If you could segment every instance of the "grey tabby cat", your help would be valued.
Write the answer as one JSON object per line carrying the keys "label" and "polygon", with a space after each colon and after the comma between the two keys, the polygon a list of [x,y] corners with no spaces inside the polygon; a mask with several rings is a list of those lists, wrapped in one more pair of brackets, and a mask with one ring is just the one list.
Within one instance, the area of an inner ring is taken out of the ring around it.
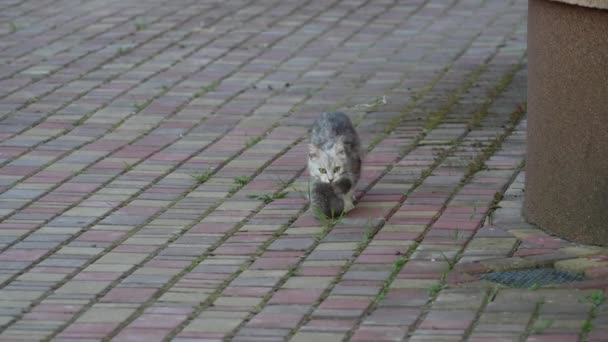
{"label": "grey tabby cat", "polygon": [[360,177],[362,161],[362,152],[359,138],[348,116],[341,112],[323,113],[314,123],[311,130],[310,136],[308,168],[311,179],[311,204],[321,210],[326,216],[331,217],[350,211],[354,208],[353,197],[356,185]]}

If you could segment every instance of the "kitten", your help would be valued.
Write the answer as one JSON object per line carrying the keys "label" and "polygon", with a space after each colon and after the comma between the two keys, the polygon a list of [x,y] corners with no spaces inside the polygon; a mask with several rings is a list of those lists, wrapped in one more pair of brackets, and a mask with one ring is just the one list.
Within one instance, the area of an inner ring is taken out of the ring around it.
{"label": "kitten", "polygon": [[308,168],[311,179],[311,197],[312,205],[317,207],[327,216],[333,216],[348,212],[354,208],[353,197],[356,185],[360,177],[362,160],[362,153],[359,138],[349,118],[344,113],[337,112],[333,113],[324,113],[316,120],[311,129],[308,162]]}

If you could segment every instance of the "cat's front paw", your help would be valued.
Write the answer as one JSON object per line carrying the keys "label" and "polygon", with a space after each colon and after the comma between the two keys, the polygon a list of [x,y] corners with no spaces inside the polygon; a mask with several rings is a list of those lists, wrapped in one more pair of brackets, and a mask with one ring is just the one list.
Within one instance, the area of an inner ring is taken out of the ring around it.
{"label": "cat's front paw", "polygon": [[355,206],[352,200],[353,199],[349,197],[351,196],[345,196],[344,199],[344,213],[348,213],[349,212],[353,209],[355,208]]}

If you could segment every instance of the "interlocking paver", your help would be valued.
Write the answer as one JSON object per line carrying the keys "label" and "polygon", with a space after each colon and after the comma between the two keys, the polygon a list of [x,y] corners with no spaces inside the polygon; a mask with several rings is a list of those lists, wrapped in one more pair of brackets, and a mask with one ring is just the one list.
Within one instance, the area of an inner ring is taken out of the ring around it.
{"label": "interlocking paver", "polygon": [[[526,1],[456,0],[447,1],[343,0],[134,1],[0,0],[0,341],[165,341],[223,340],[246,341],[554,341],[605,340],[608,249],[574,244],[549,235],[525,222],[521,215],[525,177]],[[355,209],[340,221],[320,221],[307,209],[306,130],[320,112],[337,109],[351,114],[367,150]],[[478,280],[477,274],[499,269],[547,264],[586,275],[590,279],[553,288],[509,289]]]}

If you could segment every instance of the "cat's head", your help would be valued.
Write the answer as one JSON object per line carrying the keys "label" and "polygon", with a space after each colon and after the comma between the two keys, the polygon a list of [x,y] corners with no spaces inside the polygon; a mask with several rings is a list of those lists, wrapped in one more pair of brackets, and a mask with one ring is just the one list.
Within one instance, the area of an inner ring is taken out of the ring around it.
{"label": "cat's head", "polygon": [[308,166],[310,175],[324,183],[331,183],[338,180],[347,170],[348,164],[347,151],[342,141],[338,140],[330,149],[322,149],[312,144],[309,144],[309,151]]}

